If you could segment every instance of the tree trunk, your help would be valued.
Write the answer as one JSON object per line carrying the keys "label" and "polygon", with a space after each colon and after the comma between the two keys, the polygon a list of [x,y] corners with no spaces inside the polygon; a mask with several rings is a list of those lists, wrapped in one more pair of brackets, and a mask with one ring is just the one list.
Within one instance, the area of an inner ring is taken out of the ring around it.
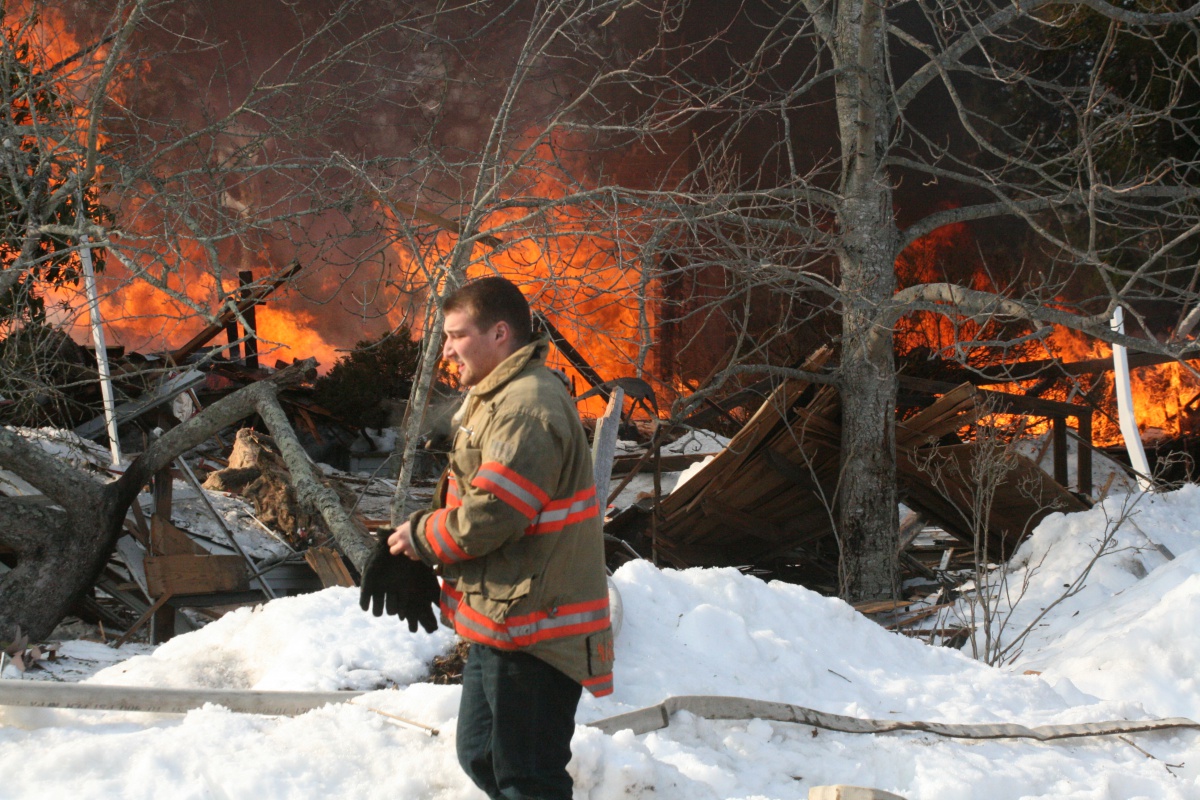
{"label": "tree trunk", "polygon": [[895,462],[895,417],[897,385],[890,333],[876,336],[862,316],[846,313],[843,328],[841,477],[837,512],[840,553],[840,596],[850,601],[895,598],[898,593],[898,519]]}
{"label": "tree trunk", "polygon": [[119,535],[122,519],[134,492],[118,511],[115,505],[121,494],[113,489],[118,483],[102,484],[90,474],[53,457],[6,429],[0,429],[0,462],[45,493],[41,496],[0,499],[0,517],[6,521],[0,540],[16,552],[18,565],[0,578],[0,641],[15,638],[18,628],[34,640],[45,639],[85,591],[89,589],[104,566]]}
{"label": "tree trunk", "polygon": [[68,515],[46,497],[0,498],[0,518],[4,518],[6,529],[3,539],[17,553],[18,565],[0,579],[0,642],[16,638],[18,629],[35,640],[45,639],[57,624],[65,612],[60,603],[41,602],[40,598],[52,598],[61,593],[60,586],[74,582],[73,575],[87,571],[93,562],[86,543],[102,540],[103,532],[98,519],[78,527],[70,523]]}
{"label": "tree trunk", "polygon": [[838,217],[843,239],[839,255],[844,302],[841,355],[842,438],[841,445],[841,479],[836,503],[840,551],[840,595],[850,601],[895,597],[898,589],[897,520],[894,423],[897,388],[892,336],[886,313],[895,291],[894,261],[899,237],[893,214],[892,189],[883,163],[893,116],[884,57],[884,27],[880,6],[870,0],[855,0],[838,5],[834,45],[842,72],[837,81],[837,102],[843,162],[842,203]]}
{"label": "tree trunk", "polygon": [[275,399],[279,387],[300,379],[312,363],[304,362],[227,396],[193,418],[165,433],[131,464],[121,479],[106,484],[35,446],[8,429],[0,428],[0,463],[36,487],[44,497],[24,498],[0,498],[0,518],[8,523],[0,530],[0,541],[17,552],[18,566],[0,577],[0,640],[14,638],[18,627],[32,639],[44,639],[92,585],[112,553],[128,509],[151,476],[218,431],[256,412],[266,421],[287,463],[300,501],[320,511],[345,554],[361,569],[370,548],[365,532],[354,524],[333,491],[320,482]]}
{"label": "tree trunk", "polygon": [[442,350],[442,327],[443,317],[438,299],[432,296],[429,310],[432,318],[422,342],[423,347],[417,382],[413,386],[409,399],[403,436],[401,465],[394,494],[389,507],[392,526],[400,526],[414,509],[408,508],[408,491],[411,486],[415,464],[417,446],[424,423]]}

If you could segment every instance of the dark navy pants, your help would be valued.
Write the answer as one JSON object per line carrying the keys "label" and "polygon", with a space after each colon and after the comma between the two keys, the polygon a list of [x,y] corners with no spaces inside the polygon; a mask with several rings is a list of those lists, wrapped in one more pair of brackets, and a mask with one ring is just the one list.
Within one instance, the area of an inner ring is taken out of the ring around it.
{"label": "dark navy pants", "polygon": [[583,688],[560,671],[523,652],[504,651],[472,643],[465,664],[457,733],[457,757],[466,774],[494,800],[572,800],[572,780],[566,768],[571,756],[570,742],[574,732],[574,716]]}

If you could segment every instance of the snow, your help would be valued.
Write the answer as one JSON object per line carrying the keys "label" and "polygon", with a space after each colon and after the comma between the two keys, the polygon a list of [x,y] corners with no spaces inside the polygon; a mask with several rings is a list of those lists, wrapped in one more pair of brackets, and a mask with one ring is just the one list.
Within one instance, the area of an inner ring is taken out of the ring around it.
{"label": "snow", "polygon": [[[660,570],[641,560],[628,563],[614,574],[625,608],[612,696],[581,701],[571,763],[577,800],[806,798],[812,786],[842,783],[876,787],[908,798],[1121,800],[1200,797],[1200,732],[1188,730],[1060,740],[958,740],[917,733],[853,735],[764,720],[712,721],[679,712],[664,729],[636,736],[627,730],[610,736],[582,724],[685,694],[729,695],[784,702],[867,719],[1039,725],[1182,716],[1200,719],[1200,487],[1188,486],[1169,494],[1113,496],[1089,512],[1050,515],[1008,564],[993,570],[981,592],[968,592],[937,621],[944,626],[971,617],[972,599],[990,597],[1005,620],[999,641],[1017,645],[998,667],[959,652],[885,630],[841,602],[783,582],[766,583],[731,569]],[[129,645],[116,651],[94,642],[64,642],[63,659],[89,659],[97,668],[89,683],[174,687],[369,691],[352,704],[328,706],[294,718],[242,715],[211,705],[181,716],[0,707],[0,794],[4,798],[316,798],[483,798],[460,772],[453,751],[459,688],[419,682],[430,660],[453,645],[449,632],[426,633],[360,611],[355,590],[335,588],[240,610],[154,649]],[[31,670],[25,678],[70,679],[46,670]],[[439,729],[437,737],[396,717]]]}

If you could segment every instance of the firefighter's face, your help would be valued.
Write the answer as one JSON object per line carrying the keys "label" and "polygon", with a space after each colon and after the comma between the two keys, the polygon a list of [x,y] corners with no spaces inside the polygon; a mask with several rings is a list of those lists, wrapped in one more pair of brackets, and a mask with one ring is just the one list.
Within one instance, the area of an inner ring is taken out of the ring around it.
{"label": "firefighter's face", "polygon": [[501,321],[482,331],[468,310],[458,309],[446,313],[443,327],[446,338],[442,357],[456,366],[460,384],[467,387],[476,385],[490,374],[513,351],[511,331],[507,323]]}

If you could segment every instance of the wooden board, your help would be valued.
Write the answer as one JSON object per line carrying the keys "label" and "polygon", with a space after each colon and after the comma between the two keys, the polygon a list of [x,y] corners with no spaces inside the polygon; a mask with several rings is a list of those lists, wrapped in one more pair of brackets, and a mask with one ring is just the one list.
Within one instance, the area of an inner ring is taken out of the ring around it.
{"label": "wooden board", "polygon": [[[711,484],[719,484],[736,473],[744,462],[751,457],[767,438],[773,434],[778,426],[786,423],[792,407],[811,384],[806,381],[788,379],[779,384],[751,418],[720,453],[705,468],[682,487],[665,498],[662,504],[663,514],[668,515],[680,512]],[[813,372],[819,371],[833,353],[829,347],[821,347],[808,357],[801,369]]]}
{"label": "wooden board", "polygon": [[177,554],[177,555],[147,556],[144,561],[147,584],[151,596],[157,598],[167,593],[178,595],[244,590],[248,588],[246,565],[241,556]]}
{"label": "wooden board", "polygon": [[[919,466],[907,453],[901,453],[897,463],[897,474],[900,494],[905,504],[937,523],[945,530],[973,549],[977,547],[993,561],[1002,561],[1012,556],[1019,544],[1048,514],[1058,512],[1068,513],[1086,510],[1086,505],[1027,458],[1014,454],[1007,454],[1010,470],[998,483],[992,497],[976,497],[970,476],[979,451],[973,443],[938,448],[932,460]],[[974,508],[981,505],[988,511],[986,528],[973,521]]]}
{"label": "wooden board", "polygon": [[324,587],[336,586],[353,587],[355,583],[339,553],[331,548],[321,547],[312,547],[304,553],[306,561],[320,579]]}
{"label": "wooden board", "polygon": [[151,548],[154,554],[162,556],[175,555],[205,555],[209,552],[194,541],[183,531],[162,516],[156,514],[151,517],[151,529],[150,538]]}

